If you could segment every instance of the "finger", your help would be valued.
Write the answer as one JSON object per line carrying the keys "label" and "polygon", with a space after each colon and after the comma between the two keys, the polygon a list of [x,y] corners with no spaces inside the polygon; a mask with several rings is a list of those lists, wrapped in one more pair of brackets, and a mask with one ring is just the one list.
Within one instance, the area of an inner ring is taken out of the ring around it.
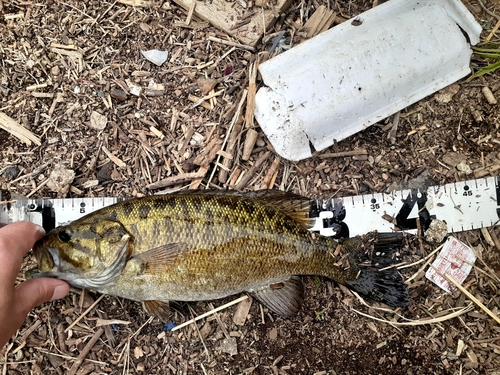
{"label": "finger", "polygon": [[45,232],[41,226],[28,222],[17,222],[0,228],[0,284],[9,281],[14,281],[21,267],[23,257],[32,247],[35,242],[43,237]]}
{"label": "finger", "polygon": [[65,282],[61,280],[50,278],[37,278],[28,280],[18,285],[15,289],[14,299],[16,306],[16,311],[20,311],[24,314],[26,314],[35,307],[43,303],[57,299],[62,298],[68,294],[69,290],[69,285]]}
{"label": "finger", "polygon": [[0,228],[0,250],[6,249],[20,253],[21,257],[25,255],[37,240],[41,239],[45,235],[45,231],[41,226],[25,221],[23,222],[18,222],[4,226],[5,227]]}

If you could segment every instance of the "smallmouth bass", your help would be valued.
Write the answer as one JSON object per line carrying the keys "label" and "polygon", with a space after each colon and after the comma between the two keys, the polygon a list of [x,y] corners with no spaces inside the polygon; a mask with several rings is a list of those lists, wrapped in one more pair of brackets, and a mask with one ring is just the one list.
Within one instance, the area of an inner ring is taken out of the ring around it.
{"label": "smallmouth bass", "polygon": [[[35,244],[33,250],[39,269],[28,271],[32,277],[55,277],[66,281],[72,286],[92,289],[104,293],[142,302],[146,310],[164,321],[168,320],[168,301],[192,301],[216,299],[243,292],[248,293],[273,311],[283,316],[293,315],[301,308],[303,297],[303,285],[299,275],[316,275],[328,277],[356,291],[362,295],[392,306],[407,306],[409,302],[408,292],[402,278],[395,269],[381,271],[375,266],[361,266],[360,261],[365,252],[365,245],[360,238],[347,239],[339,241],[310,233],[309,199],[288,193],[270,191],[246,193],[197,191],[158,196],[150,196],[121,202],[101,209],[63,226],[56,228]],[[400,242],[399,234],[380,235],[375,247],[383,250],[378,263],[385,265],[391,260],[383,256]]]}

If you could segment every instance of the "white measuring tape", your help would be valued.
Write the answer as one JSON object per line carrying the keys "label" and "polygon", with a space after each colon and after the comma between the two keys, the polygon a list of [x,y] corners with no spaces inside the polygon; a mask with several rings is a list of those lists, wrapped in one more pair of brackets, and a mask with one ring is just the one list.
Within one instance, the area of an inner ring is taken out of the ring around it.
{"label": "white measuring tape", "polygon": [[[403,231],[417,232],[417,217],[423,230],[427,229],[433,218],[446,222],[449,233],[497,225],[500,220],[500,177],[489,177],[426,188],[396,191],[390,194],[378,193],[325,200],[311,201],[310,217],[315,218],[314,226],[310,229],[326,236],[338,235],[344,237],[360,235],[376,230],[380,232]],[[101,208],[124,200],[124,198],[70,198],[66,199],[17,200],[9,203],[4,202],[0,204],[0,225],[25,220],[41,225],[48,231],[55,227],[72,221]]]}

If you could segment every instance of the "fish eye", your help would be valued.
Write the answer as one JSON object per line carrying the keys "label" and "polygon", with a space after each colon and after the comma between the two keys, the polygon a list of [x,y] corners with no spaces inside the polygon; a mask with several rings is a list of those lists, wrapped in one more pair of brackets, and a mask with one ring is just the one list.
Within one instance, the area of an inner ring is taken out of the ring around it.
{"label": "fish eye", "polygon": [[71,236],[68,232],[64,231],[60,231],[58,235],[59,239],[63,242],[67,242],[70,241],[71,237]]}

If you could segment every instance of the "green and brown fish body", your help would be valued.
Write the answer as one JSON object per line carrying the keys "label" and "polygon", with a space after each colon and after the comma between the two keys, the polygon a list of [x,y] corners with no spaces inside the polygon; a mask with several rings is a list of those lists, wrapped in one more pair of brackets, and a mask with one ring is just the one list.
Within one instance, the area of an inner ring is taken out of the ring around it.
{"label": "green and brown fish body", "polygon": [[362,246],[360,239],[345,240],[342,244],[330,238],[313,235],[310,230],[308,199],[280,192],[250,193],[190,192],[160,196],[152,196],[122,202],[99,210],[69,224],[55,229],[35,245],[34,251],[39,267],[38,276],[51,276],[66,280],[72,285],[143,302],[148,311],[165,320],[167,301],[191,301],[215,299],[242,292],[248,292],[277,313],[286,316],[297,312],[302,302],[303,286],[297,275],[320,275],[333,279],[375,299],[394,305],[408,305],[408,294],[401,277],[393,272],[379,272],[373,269],[360,269],[355,259]]}

